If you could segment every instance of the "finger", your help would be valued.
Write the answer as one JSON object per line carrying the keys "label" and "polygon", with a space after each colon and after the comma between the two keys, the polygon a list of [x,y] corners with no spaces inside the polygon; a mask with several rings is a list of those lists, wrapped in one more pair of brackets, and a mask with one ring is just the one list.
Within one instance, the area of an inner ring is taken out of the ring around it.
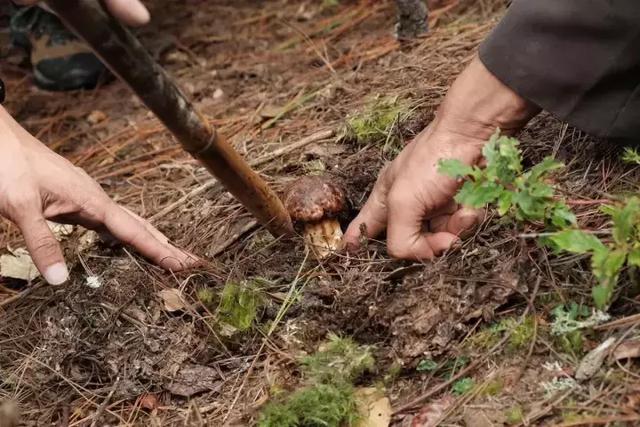
{"label": "finger", "polygon": [[468,237],[473,234],[484,218],[485,212],[483,209],[476,209],[463,207],[450,216],[447,222],[447,231],[463,238]]}
{"label": "finger", "polygon": [[168,270],[179,271],[193,265],[196,261],[192,255],[183,252],[160,240],[147,230],[142,222],[114,203],[110,203],[105,212],[104,223],[113,236],[125,244],[129,245],[138,250],[141,254],[162,267]]}
{"label": "finger", "polygon": [[459,240],[457,236],[446,231],[431,233],[423,233],[422,225],[425,214],[419,200],[410,193],[404,191],[396,193],[392,191],[388,198],[389,202],[387,236],[388,253],[395,258],[417,260],[431,259],[449,248]]}
{"label": "finger", "polygon": [[146,7],[138,0],[108,0],[106,3],[111,14],[127,25],[136,26],[140,26],[146,24],[150,21],[150,14]]}
{"label": "finger", "polygon": [[360,245],[360,241],[362,234],[362,230],[366,231],[366,238],[374,238],[380,234],[386,227],[387,221],[387,197],[389,176],[389,168],[385,167],[380,174],[369,197],[357,216],[349,225],[344,236],[344,241],[348,249],[357,249]]}
{"label": "finger", "polygon": [[69,275],[59,243],[55,238],[42,214],[38,212],[26,216],[16,222],[22,233],[28,250],[37,268],[48,283],[52,285],[58,285],[62,284],[68,280]]}
{"label": "finger", "polygon": [[186,256],[189,262],[189,266],[194,266],[201,261],[198,257],[192,254],[185,250],[174,246],[169,242],[169,238],[159,230],[153,226],[150,222],[141,217],[134,212],[127,208],[123,206],[120,207],[123,209],[141,223],[142,223],[146,230],[150,233],[159,241],[171,247],[172,250],[177,252],[183,256]]}
{"label": "finger", "polygon": [[470,233],[473,233],[479,224],[483,221],[485,213],[484,209],[462,208],[457,208],[457,204],[453,212],[445,212],[432,218],[429,223],[429,230],[433,232],[440,232],[444,231],[463,237],[468,237]]}

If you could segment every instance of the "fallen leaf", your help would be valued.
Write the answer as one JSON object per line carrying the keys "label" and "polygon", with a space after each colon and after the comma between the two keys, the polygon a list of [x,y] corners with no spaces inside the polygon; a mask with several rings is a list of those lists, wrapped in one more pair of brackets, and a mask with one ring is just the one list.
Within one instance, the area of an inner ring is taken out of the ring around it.
{"label": "fallen leaf", "polygon": [[187,304],[184,299],[180,290],[175,288],[171,288],[162,290],[158,294],[163,302],[165,310],[169,312],[173,312],[183,310],[186,308]]}
{"label": "fallen leaf", "polygon": [[412,419],[411,427],[437,427],[440,419],[449,408],[455,402],[455,398],[451,395],[446,395],[441,398],[433,401],[422,407],[416,416]]}
{"label": "fallen leaf", "polygon": [[371,387],[365,388],[358,388],[355,393],[358,404],[358,410],[361,417],[355,425],[357,427],[388,427],[391,420],[392,412],[390,401],[381,390]]}
{"label": "fallen leaf", "polygon": [[285,110],[283,106],[266,105],[260,110],[259,115],[264,118],[274,118],[280,116]]}
{"label": "fallen leaf", "polygon": [[202,365],[188,365],[183,367],[177,372],[175,376],[165,387],[166,390],[175,395],[185,397],[190,397],[196,394],[207,391],[216,391],[220,388],[221,380],[219,373],[216,369]]}
{"label": "fallen leaf", "polygon": [[141,395],[139,399],[140,408],[150,411],[157,409],[159,403],[156,395],[152,393],[146,393],[142,395]]}
{"label": "fallen leaf", "polygon": [[40,274],[27,250],[23,248],[13,250],[10,254],[5,254],[0,256],[0,276],[27,281],[31,281],[40,276]]}
{"label": "fallen leaf", "polygon": [[493,427],[502,426],[505,424],[506,420],[501,411],[496,411],[474,410],[466,410],[463,416],[466,427]]}
{"label": "fallen leaf", "polygon": [[615,360],[627,359],[640,357],[640,339],[628,339],[619,344],[613,351],[612,355]]}
{"label": "fallen leaf", "polygon": [[580,381],[589,379],[599,370],[603,363],[611,346],[614,344],[616,338],[610,337],[595,348],[585,355],[576,371],[575,378]]}

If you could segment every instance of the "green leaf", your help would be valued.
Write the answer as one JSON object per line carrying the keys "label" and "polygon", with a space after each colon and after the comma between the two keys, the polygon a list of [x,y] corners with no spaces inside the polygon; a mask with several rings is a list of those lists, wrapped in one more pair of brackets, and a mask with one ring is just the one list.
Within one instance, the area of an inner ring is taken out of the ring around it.
{"label": "green leaf", "polygon": [[606,252],[606,248],[604,245],[595,235],[589,234],[583,231],[571,229],[569,230],[564,230],[556,233],[552,236],[550,236],[550,240],[559,248],[566,251],[579,254],[605,250]]}
{"label": "green leaf", "polygon": [[598,280],[600,284],[611,289],[611,293],[618,279],[619,273],[626,259],[626,252],[622,250],[610,250],[607,248],[597,250],[593,253],[591,261],[593,274]]}
{"label": "green leaf", "polygon": [[530,169],[529,176],[531,180],[536,181],[545,176],[550,172],[564,167],[564,164],[557,161],[551,157],[545,157],[542,162],[535,165]]}
{"label": "green leaf", "polygon": [[625,147],[622,157],[622,160],[628,163],[634,163],[640,165],[640,152],[639,154],[636,148],[629,147]]}
{"label": "green leaf", "polygon": [[429,372],[433,371],[438,368],[438,363],[437,363],[431,359],[422,359],[419,363],[416,369],[419,372]]}
{"label": "green leaf", "polygon": [[595,285],[592,290],[592,296],[597,309],[605,311],[612,297],[612,292],[613,294],[612,288],[604,285]]}
{"label": "green leaf", "polygon": [[522,171],[522,158],[517,139],[499,135],[499,132],[492,136],[490,140],[483,148],[483,154],[487,162],[487,166],[485,172],[487,179],[491,181],[499,181],[506,184],[512,182]]}
{"label": "green leaf", "polygon": [[630,266],[640,267],[640,247],[635,247],[630,251],[628,255],[627,262]]}
{"label": "green leaf", "polygon": [[479,208],[495,201],[500,195],[504,191],[504,187],[498,184],[491,182],[466,182],[459,191],[455,198],[457,202],[469,207]]}
{"label": "green leaf", "polygon": [[463,177],[474,174],[474,168],[456,159],[441,159],[438,164],[438,169],[439,173],[444,174],[453,178],[458,178]]}
{"label": "green leaf", "polygon": [[615,241],[619,244],[626,243],[633,235],[634,227],[638,221],[638,216],[640,213],[640,200],[636,197],[631,197],[626,202],[624,206],[620,208],[611,208],[610,212],[613,222],[613,236]]}
{"label": "green leaf", "polygon": [[475,383],[473,379],[469,377],[464,377],[454,383],[452,387],[452,392],[457,395],[462,395],[467,393],[473,389],[475,385]]}
{"label": "green leaf", "polygon": [[572,225],[576,225],[577,220],[575,215],[564,202],[558,202],[552,207],[550,216],[551,222],[555,227],[562,228]]}
{"label": "green leaf", "polygon": [[513,193],[507,191],[503,191],[500,195],[497,202],[497,207],[499,215],[502,216],[506,214],[510,209],[513,203]]}

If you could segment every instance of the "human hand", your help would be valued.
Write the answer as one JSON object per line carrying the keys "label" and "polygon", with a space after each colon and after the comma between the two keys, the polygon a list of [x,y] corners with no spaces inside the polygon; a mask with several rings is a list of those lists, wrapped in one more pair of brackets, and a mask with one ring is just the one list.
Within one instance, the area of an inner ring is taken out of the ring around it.
{"label": "human hand", "polygon": [[194,256],[171,245],[165,236],[141,218],[112,201],[95,181],[81,169],[74,166],[68,161],[50,150],[24,130],[8,113],[4,108],[0,107],[0,214],[14,222],[22,232],[28,249],[37,268],[50,284],[61,284],[67,280],[68,272],[60,246],[48,226],[46,220],[64,223],[79,224],[87,228],[111,234],[120,241],[133,247],[152,261],[169,270],[176,271],[193,265],[198,261]]}
{"label": "human hand", "polygon": [[[148,23],[150,19],[150,15],[148,11],[141,1],[137,0],[105,0],[106,5],[110,13],[127,25],[136,26],[140,26]],[[17,4],[26,5],[32,5],[37,3],[41,0],[15,0]]]}
{"label": "human hand", "polygon": [[349,225],[344,237],[348,250],[358,248],[362,230],[366,232],[366,237],[374,238],[386,228],[388,253],[395,258],[419,260],[430,259],[448,249],[458,240],[460,235],[475,228],[482,218],[478,211],[458,206],[453,199],[459,187],[459,182],[437,172],[440,159],[457,159],[469,165],[478,164],[482,159],[482,147],[494,131],[499,128],[505,133],[515,133],[539,112],[539,108],[520,97],[494,77],[476,57],[452,86],[432,123],[422,132],[381,172],[370,196],[359,214]]}

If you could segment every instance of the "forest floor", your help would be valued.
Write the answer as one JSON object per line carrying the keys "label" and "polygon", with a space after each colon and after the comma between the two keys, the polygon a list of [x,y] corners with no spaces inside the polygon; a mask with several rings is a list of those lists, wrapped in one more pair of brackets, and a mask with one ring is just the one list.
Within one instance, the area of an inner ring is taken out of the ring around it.
{"label": "forest floor", "polygon": [[[529,236],[537,229],[501,220],[491,212],[480,229],[460,247],[430,263],[409,263],[390,259],[383,242],[369,241],[366,251],[356,256],[339,255],[320,263],[305,255],[302,240],[275,240],[187,154],[123,84],[113,80],[92,91],[50,93],[35,89],[23,54],[5,46],[0,67],[8,91],[7,107],[32,134],[93,176],[114,199],[149,220],[179,246],[206,259],[204,267],[174,275],[160,270],[126,248],[103,245],[79,227],[61,238],[72,279],[59,288],[41,284],[38,278],[28,285],[5,279],[0,284],[0,400],[17,402],[24,426],[142,425],[255,425],[266,402],[281,399],[303,385],[300,358],[315,353],[331,332],[368,348],[376,362],[354,385],[376,387],[392,402],[392,426],[582,425],[640,425],[640,383],[637,299],[633,293],[633,274],[624,274],[608,320],[592,325],[591,291],[594,281],[585,256],[556,256]],[[431,120],[450,83],[472,58],[479,43],[504,12],[505,2],[494,0],[445,0],[433,2],[428,35],[400,45],[393,36],[395,13],[392,1],[230,0],[149,1],[153,22],[137,34],[211,122],[279,192],[297,176],[322,171],[344,181],[352,206],[351,218],[365,201],[380,168]],[[621,162],[618,152],[543,113],[519,136],[527,165],[551,154],[566,164],[556,183],[585,227],[600,228],[604,220],[597,209],[607,194],[638,190],[639,168]],[[361,143],[342,137],[348,118],[376,103],[376,99],[394,100],[409,111],[382,139]],[[232,330],[221,323],[223,288],[233,282],[254,290],[246,302],[250,327]],[[629,354],[614,352],[596,362],[589,379],[577,382],[573,376],[587,353],[612,336]],[[7,221],[0,223],[0,249],[21,247],[20,233]],[[563,319],[579,326],[559,334],[556,327]],[[99,288],[87,287],[88,277],[98,277]]]}

